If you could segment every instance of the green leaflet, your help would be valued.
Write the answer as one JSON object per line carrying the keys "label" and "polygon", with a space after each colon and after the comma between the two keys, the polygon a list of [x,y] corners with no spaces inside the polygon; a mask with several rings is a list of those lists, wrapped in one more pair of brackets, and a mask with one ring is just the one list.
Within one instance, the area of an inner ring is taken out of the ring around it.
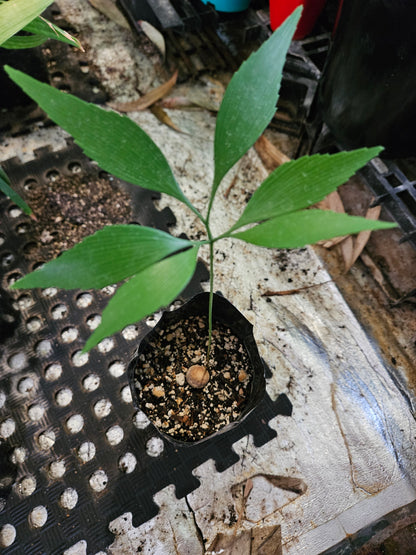
{"label": "green leaflet", "polygon": [[211,195],[213,197],[222,179],[229,170],[245,153],[255,142],[267,126],[275,112],[286,54],[302,10],[298,8],[248,60],[244,62],[232,78],[228,86],[218,113],[215,134],[214,148],[215,172],[213,189]]}
{"label": "green leaflet", "polygon": [[81,242],[55,259],[17,281],[12,287],[17,289],[38,287],[43,288],[52,286],[66,289],[85,288],[83,289],[100,288],[117,282],[140,272],[174,252],[191,247],[192,243],[186,240],[174,237],[162,231],[148,227],[132,225],[113,225],[105,228],[86,238]]}
{"label": "green leaflet", "polygon": [[29,215],[32,214],[32,211],[25,201],[12,189],[10,185],[10,181],[7,175],[0,166],[0,191],[4,193],[8,197],[25,213]]}
{"label": "green leaflet", "polygon": [[82,50],[82,47],[79,41],[74,37],[51,22],[42,17],[38,17],[25,26],[24,30],[32,33],[38,35],[48,38],[52,38],[71,45],[76,47]]}
{"label": "green leaflet", "polygon": [[59,40],[83,50],[82,46],[78,40],[67,32],[40,16],[36,18],[23,28],[23,30],[34,34],[27,36],[12,36],[1,45],[1,47],[11,49],[22,49],[35,47],[41,44],[49,38]]}
{"label": "green leaflet", "polygon": [[44,43],[47,39],[46,37],[35,35],[31,35],[29,36],[14,36],[10,38],[1,45],[2,48],[13,49],[21,49],[32,48],[40,45]]}
{"label": "green leaflet", "polygon": [[53,0],[11,0],[0,4],[0,45],[21,30],[41,13],[51,4],[53,3]]}
{"label": "green leaflet", "polygon": [[128,325],[139,321],[172,302],[186,286],[194,274],[197,262],[198,247],[195,247],[165,259],[149,267],[131,279],[119,289],[109,302],[102,314],[102,321],[100,325],[89,338],[83,350],[88,351],[104,338],[122,329]]}
{"label": "green leaflet", "polygon": [[326,154],[317,154],[300,158],[286,163],[277,168],[260,186],[254,193],[248,203],[242,215],[232,229],[237,229],[247,224],[261,221],[308,207],[318,202],[346,181],[360,168],[381,151],[382,147],[364,148],[348,152],[340,152],[332,155]]}
{"label": "green leaflet", "polygon": [[119,178],[139,186],[173,196],[194,209],[177,184],[167,160],[154,142],[143,130],[127,117],[83,101],[74,96],[58,90],[6,65],[5,70],[16,83],[47,112],[51,119],[72,135],[77,143],[84,151],[86,155],[94,159],[100,167]]}
{"label": "green leaflet", "polygon": [[270,219],[245,231],[233,233],[231,236],[259,246],[271,248],[298,248],[323,240],[367,230],[388,229],[397,226],[393,223],[376,221],[323,210],[312,209],[295,212]]}

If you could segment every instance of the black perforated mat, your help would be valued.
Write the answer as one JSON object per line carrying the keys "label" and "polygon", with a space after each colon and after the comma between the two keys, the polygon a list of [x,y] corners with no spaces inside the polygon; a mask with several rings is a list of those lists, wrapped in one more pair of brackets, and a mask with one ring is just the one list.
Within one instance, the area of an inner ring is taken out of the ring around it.
{"label": "black perforated mat", "polygon": [[[252,434],[256,446],[262,445],[277,435],[267,423],[278,414],[291,415],[291,404],[283,394],[274,402],[267,396],[242,425],[201,445],[176,447],[162,438],[157,431],[132,404],[126,369],[138,339],[155,322],[152,318],[126,329],[101,343],[86,356],[80,352],[87,336],[99,320],[99,314],[116,288],[110,287],[100,291],[61,291],[54,289],[9,292],[6,287],[18,275],[26,273],[34,264],[24,255],[24,245],[39,239],[33,235],[31,220],[5,197],[0,197],[0,253],[2,298],[12,301],[9,325],[10,337],[2,336],[0,387],[0,433],[3,458],[0,481],[0,539],[7,554],[61,553],[84,539],[87,553],[95,553],[112,543],[113,538],[108,529],[108,523],[129,510],[133,515],[133,522],[136,526],[156,515],[159,509],[153,500],[153,495],[169,484],[174,484],[178,499],[196,489],[200,484],[191,471],[209,459],[214,459],[218,473],[233,465],[239,458],[231,446],[247,434]],[[22,191],[27,178],[36,183],[45,181],[50,170],[69,177],[73,170],[103,177],[96,165],[85,158],[76,146],[54,153],[47,149],[38,150],[36,159],[24,165],[14,158],[3,166],[15,182],[17,190]],[[133,205],[133,221],[167,230],[175,219],[170,210],[158,211],[154,204],[154,194],[106,176],[113,185],[129,192]],[[200,263],[195,277],[182,297],[188,298],[201,290],[201,281],[208,278],[206,268]]]}

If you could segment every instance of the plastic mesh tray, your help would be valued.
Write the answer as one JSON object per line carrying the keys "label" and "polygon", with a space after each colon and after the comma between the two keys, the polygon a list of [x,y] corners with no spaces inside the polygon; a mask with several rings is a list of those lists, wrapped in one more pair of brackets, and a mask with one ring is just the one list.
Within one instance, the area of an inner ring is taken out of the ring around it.
{"label": "plastic mesh tray", "polygon": [[[16,534],[15,540],[3,553],[60,553],[82,540],[86,542],[88,553],[95,553],[113,541],[107,524],[129,510],[136,526],[156,515],[159,509],[153,500],[154,493],[174,483],[178,499],[200,486],[191,471],[208,459],[215,460],[217,471],[223,471],[240,459],[232,448],[233,443],[248,434],[252,434],[256,447],[265,443],[277,435],[266,423],[278,414],[291,415],[291,403],[283,394],[274,402],[267,396],[241,426],[202,445],[175,447],[161,437],[155,428],[132,405],[126,370],[139,338],[154,323],[153,319],[128,327],[83,356],[80,351],[90,331],[89,327],[114,291],[112,287],[97,291],[59,291],[54,289],[11,292],[21,317],[14,334],[2,344],[0,387],[0,430],[3,453],[18,462],[13,476],[13,465],[1,465],[2,481],[12,474],[14,484],[0,491],[0,528],[10,524]],[[23,235],[15,230],[23,221],[30,227],[30,219],[19,211],[7,198],[0,197],[0,241],[1,285],[3,294],[14,274],[28,272],[29,264],[23,253],[24,244],[35,239],[29,230]],[[99,169],[84,157],[76,146],[56,154],[44,148],[33,162],[22,165],[15,159],[5,164],[6,171],[23,185],[26,177],[43,181],[51,168],[68,176],[75,161],[86,172],[98,175]],[[131,191],[135,222],[167,229],[174,219],[170,211],[158,212],[153,203],[154,194],[113,179],[113,185]],[[201,290],[200,281],[207,279],[207,269],[200,263],[196,276],[182,297],[188,298]]]}

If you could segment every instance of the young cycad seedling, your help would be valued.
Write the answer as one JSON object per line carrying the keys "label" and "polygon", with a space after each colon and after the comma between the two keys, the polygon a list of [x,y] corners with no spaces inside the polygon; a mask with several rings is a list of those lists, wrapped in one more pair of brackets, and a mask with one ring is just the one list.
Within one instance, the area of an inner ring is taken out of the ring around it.
{"label": "young cycad seedling", "polygon": [[196,214],[206,228],[206,239],[199,241],[181,239],[151,228],[128,225],[109,226],[87,238],[67,252],[16,282],[12,288],[56,287],[65,289],[86,288],[99,288],[125,280],[103,311],[101,324],[88,339],[84,349],[89,350],[107,336],[171,303],[187,285],[195,271],[199,248],[208,243],[210,251],[210,288],[209,329],[212,330],[213,255],[215,243],[224,238],[232,238],[269,248],[297,248],[320,240],[370,229],[389,228],[392,224],[309,208],[334,190],[381,151],[380,147],[326,155],[315,155],[288,162],[276,169],[255,191],[236,223],[221,236],[214,236],[211,229],[212,208],[216,193],[224,176],[255,142],[267,126],[275,112],[285,58],[300,15],[298,8],[267,41],[235,73],[226,91],[217,118],[214,143],[214,179],[205,215],[194,206],[181,190],[163,154],[147,134],[131,120],[112,111],[107,111],[57,90],[9,67],[5,68],[12,79],[47,112],[50,118],[70,133],[88,156],[92,158],[106,171],[128,182],[175,197]]}

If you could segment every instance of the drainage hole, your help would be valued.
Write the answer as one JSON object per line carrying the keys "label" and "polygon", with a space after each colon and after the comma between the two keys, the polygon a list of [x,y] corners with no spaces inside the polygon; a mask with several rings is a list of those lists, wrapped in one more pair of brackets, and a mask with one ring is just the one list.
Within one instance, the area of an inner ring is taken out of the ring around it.
{"label": "drainage hole", "polygon": [[68,170],[72,173],[76,174],[81,173],[82,169],[82,167],[80,163],[75,161],[68,164]]}
{"label": "drainage hole", "polygon": [[114,378],[118,378],[124,374],[126,366],[124,365],[126,364],[121,361],[118,361],[118,360],[111,363],[108,368],[109,372]]}
{"label": "drainage hole", "polygon": [[89,357],[88,353],[84,353],[80,350],[79,350],[72,354],[71,359],[74,366],[79,367],[83,366],[88,362],[89,358]]}
{"label": "drainage hole", "polygon": [[15,259],[15,256],[11,253],[6,253],[1,259],[1,263],[2,267],[7,268],[12,264]]}
{"label": "drainage hole", "polygon": [[17,388],[19,392],[20,393],[26,395],[30,393],[34,390],[35,386],[35,383],[32,377],[25,377],[19,381],[18,384]]}
{"label": "drainage hole", "polygon": [[90,486],[94,491],[99,492],[103,491],[106,487],[108,483],[108,478],[106,474],[103,470],[100,469],[93,473],[90,477],[89,482]]}
{"label": "drainage hole", "polygon": [[92,302],[93,300],[93,296],[89,293],[81,293],[81,294],[77,296],[76,301],[78,308],[85,308],[89,306]]}
{"label": "drainage hole", "polygon": [[48,356],[51,354],[52,350],[52,344],[50,340],[42,340],[35,345],[35,351],[38,356],[43,358]]}
{"label": "drainage hole", "polygon": [[17,225],[15,229],[16,233],[19,234],[27,234],[30,229],[30,228],[29,224],[25,223],[20,223],[22,224]]}
{"label": "drainage hole", "polygon": [[18,272],[13,272],[15,273],[10,274],[7,279],[7,283],[9,286],[13,285],[16,281],[22,277],[22,274]]}
{"label": "drainage hole", "polygon": [[83,379],[82,383],[83,387],[87,392],[91,392],[94,391],[99,387],[100,383],[100,379],[98,375],[94,374],[89,374]]}
{"label": "drainage hole", "polygon": [[34,254],[36,251],[38,247],[37,243],[35,242],[27,242],[23,247],[23,252],[24,254],[29,256]]}
{"label": "drainage hole", "polygon": [[27,191],[33,191],[36,187],[38,184],[37,180],[33,178],[27,178],[24,182],[24,189]]}
{"label": "drainage hole", "polygon": [[62,367],[60,363],[52,363],[45,368],[45,373],[44,371],[45,379],[48,381],[55,381],[60,378],[60,377],[62,373]]}
{"label": "drainage hole", "polygon": [[14,205],[13,206],[9,208],[8,213],[11,218],[16,218],[22,215],[23,212],[22,211],[18,206]]}
{"label": "drainage hole", "polygon": [[94,330],[100,325],[101,321],[101,316],[98,314],[92,314],[94,315],[90,315],[86,320],[86,323],[88,327],[92,330]]}
{"label": "drainage hole", "polygon": [[77,328],[73,327],[69,327],[62,330],[61,334],[61,338],[64,343],[71,343],[76,340],[78,336],[78,332]]}
{"label": "drainage hole", "polygon": [[66,305],[64,304],[59,304],[54,306],[51,310],[51,314],[53,319],[58,320],[65,318],[68,314],[68,309]]}
{"label": "drainage hole", "polygon": [[56,182],[60,175],[58,171],[56,170],[51,170],[46,173],[46,179],[52,182]]}
{"label": "drainage hole", "polygon": [[72,390],[68,388],[63,388],[57,392],[55,396],[55,400],[58,406],[65,407],[69,405],[71,403],[73,396]]}

